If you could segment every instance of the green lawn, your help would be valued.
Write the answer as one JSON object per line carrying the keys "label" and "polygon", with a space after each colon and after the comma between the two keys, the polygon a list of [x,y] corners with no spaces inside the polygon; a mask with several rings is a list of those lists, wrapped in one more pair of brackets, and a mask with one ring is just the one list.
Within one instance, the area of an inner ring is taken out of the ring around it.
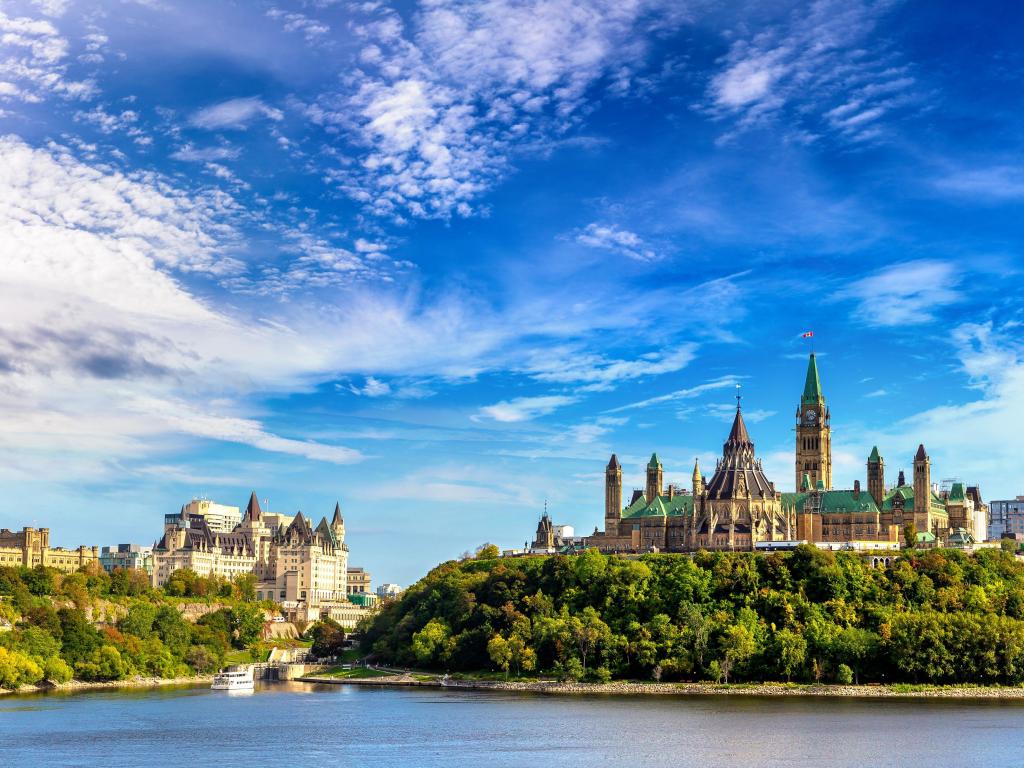
{"label": "green lawn", "polygon": [[225,656],[224,662],[225,666],[243,664],[248,664],[252,663],[252,658],[248,649],[241,650],[230,650]]}
{"label": "green lawn", "polygon": [[364,667],[356,667],[352,669],[343,669],[340,667],[335,667],[325,672],[318,675],[340,679],[359,679],[383,677],[389,676],[391,673],[380,670],[372,669]]}

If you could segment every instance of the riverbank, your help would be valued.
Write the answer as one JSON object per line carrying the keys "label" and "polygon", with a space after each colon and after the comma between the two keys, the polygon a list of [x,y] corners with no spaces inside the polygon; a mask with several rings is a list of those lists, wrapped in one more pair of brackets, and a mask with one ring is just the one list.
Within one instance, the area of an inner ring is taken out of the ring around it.
{"label": "riverbank", "polygon": [[723,696],[777,697],[781,696],[855,698],[947,698],[970,699],[1024,699],[1024,687],[951,686],[871,685],[837,685],[774,683],[740,684],[631,682],[590,683],[547,681],[452,680],[425,675],[397,674],[383,677],[348,678],[313,676],[298,678],[297,682],[343,685],[438,688],[460,690],[532,693],[549,695],[706,696]]}
{"label": "riverbank", "polygon": [[72,692],[109,689],[140,689],[170,686],[197,685],[210,685],[213,679],[213,675],[198,675],[190,677],[162,678],[141,676],[122,680],[110,681],[85,681],[71,680],[66,683],[23,686],[16,690],[0,689],[0,695],[34,694],[56,692]]}

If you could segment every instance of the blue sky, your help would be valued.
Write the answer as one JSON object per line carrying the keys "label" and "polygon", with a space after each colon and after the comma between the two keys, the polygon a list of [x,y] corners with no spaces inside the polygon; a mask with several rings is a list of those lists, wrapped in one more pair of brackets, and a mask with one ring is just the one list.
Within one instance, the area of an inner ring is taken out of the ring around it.
{"label": "blue sky", "polygon": [[39,0],[3,4],[0,24],[0,525],[48,524],[61,545],[155,540],[163,516],[197,494],[241,505],[253,487],[277,511],[325,515],[341,500],[353,559],[382,580],[410,583],[434,563],[489,541],[514,547],[530,536],[546,499],[556,519],[588,532],[602,520],[604,462],[616,451],[633,486],[652,450],[663,456],[667,479],[687,486],[694,456],[710,471],[727,430],[737,383],[759,455],[779,488],[792,487],[793,419],[812,331],[833,416],[836,485],[850,486],[877,442],[892,480],[923,440],[933,458],[933,477],[979,483],[986,499],[1024,493],[1024,346],[1021,342],[1024,62],[1018,36],[1024,13],[1016,3],[736,2],[433,0],[416,4]]}

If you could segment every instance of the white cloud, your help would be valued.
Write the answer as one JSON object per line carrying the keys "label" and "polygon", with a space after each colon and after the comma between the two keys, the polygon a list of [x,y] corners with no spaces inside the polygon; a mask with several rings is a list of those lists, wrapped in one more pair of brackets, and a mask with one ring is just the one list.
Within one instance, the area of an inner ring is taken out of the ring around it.
{"label": "white cloud", "polygon": [[286,32],[300,32],[309,43],[317,42],[330,32],[330,27],[326,24],[297,12],[289,12],[276,8],[272,8],[267,11],[266,15],[270,18],[281,21]]}
{"label": "white cloud", "polygon": [[[695,398],[707,392],[727,388],[734,388],[740,380],[734,376],[726,376],[699,385],[674,391],[663,395],[657,396],[611,409],[607,412],[612,413],[641,408]],[[692,411],[686,410],[683,415],[687,415]]]}
{"label": "white cloud", "polygon": [[960,301],[964,298],[960,288],[961,276],[954,264],[932,260],[919,260],[893,265],[856,281],[835,295],[837,299],[853,299],[859,303],[854,315],[865,324],[877,326],[914,325],[926,323],[935,319],[935,311]]}
{"label": "white cloud", "polygon": [[174,274],[222,274],[238,267],[220,253],[237,235],[224,221],[236,213],[233,205],[220,194],[186,194],[151,174],[128,175],[83,164],[62,148],[34,149],[14,137],[0,139],[0,237],[5,255],[0,261],[0,441],[10,449],[25,450],[24,463],[32,457],[75,456],[83,466],[143,457],[169,435],[186,435],[242,443],[261,449],[340,463],[359,459],[357,451],[276,435],[242,412],[246,406],[225,400],[258,388],[295,387],[310,368],[325,366],[324,356],[285,327],[247,323],[216,311],[189,293]]}
{"label": "white cloud", "polygon": [[[51,21],[26,17],[12,17],[0,10],[0,101],[11,100],[33,103],[42,101],[47,95],[55,95],[68,99],[87,99],[95,93],[95,84],[89,80],[78,81],[67,78],[67,67],[65,63],[68,53],[68,43]],[[48,15],[57,15],[59,3],[43,3],[43,11]]]}
{"label": "white cloud", "polygon": [[1024,198],[1024,166],[1014,165],[998,165],[989,167],[955,170],[935,179],[934,184],[941,191],[951,193],[959,197],[992,201],[1018,201]]}
{"label": "white cloud", "polygon": [[526,421],[549,414],[560,408],[577,402],[579,398],[572,396],[551,395],[547,396],[522,397],[511,400],[502,401],[493,405],[482,407],[476,419],[482,416],[504,423],[512,423]]}
{"label": "white cloud", "polygon": [[265,118],[275,121],[283,120],[283,112],[266,104],[258,97],[248,97],[228,100],[202,109],[195,113],[190,119],[190,124],[196,127],[209,130],[230,129],[245,129],[250,122],[258,118]]}
{"label": "white cloud", "polygon": [[190,143],[178,149],[170,155],[171,158],[187,162],[206,162],[236,159],[241,152],[237,147],[225,146],[197,148]]}
{"label": "white cloud", "polygon": [[640,236],[633,232],[622,229],[613,224],[600,224],[595,222],[588,225],[576,235],[576,242],[591,247],[605,249],[625,256],[636,261],[649,262],[656,260],[658,255]]}
{"label": "white cloud", "polygon": [[352,393],[369,397],[380,397],[390,394],[392,390],[389,384],[372,376],[367,376],[362,387],[350,385],[349,389]]}
{"label": "white cloud", "polygon": [[806,143],[829,131],[851,141],[870,141],[884,134],[884,119],[916,103],[913,91],[916,85],[908,67],[877,32],[878,22],[899,0],[814,0],[808,9],[801,5],[784,25],[762,28],[754,35],[737,38],[721,61],[721,68],[709,81],[706,109],[713,117],[735,119],[735,132],[776,119],[788,119],[793,137]]}
{"label": "white cloud", "polygon": [[533,352],[521,371],[539,381],[569,384],[582,384],[580,391],[596,391],[607,390],[624,381],[676,372],[688,365],[696,356],[697,344],[685,343],[674,349],[648,353],[632,360],[615,359],[580,349],[574,346],[551,347]]}
{"label": "white cloud", "polygon": [[358,69],[346,78],[349,90],[325,96],[306,108],[311,120],[344,131],[363,150],[358,164],[335,169],[330,175],[349,195],[379,215],[432,218],[471,215],[477,198],[508,170],[512,148],[542,144],[560,134],[578,120],[588,94],[606,76],[615,73],[615,94],[628,90],[631,75],[644,64],[651,30],[678,25],[684,17],[677,4],[658,0],[527,0],[439,0],[422,4],[407,27],[398,13],[374,6],[372,20],[352,27],[363,42]]}

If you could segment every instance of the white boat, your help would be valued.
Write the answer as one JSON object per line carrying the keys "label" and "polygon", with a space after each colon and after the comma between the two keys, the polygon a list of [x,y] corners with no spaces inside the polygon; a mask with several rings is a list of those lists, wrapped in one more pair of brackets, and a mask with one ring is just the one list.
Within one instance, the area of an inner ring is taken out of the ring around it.
{"label": "white boat", "polygon": [[254,690],[254,671],[252,666],[246,666],[222,671],[215,674],[211,689],[232,691],[237,690]]}

